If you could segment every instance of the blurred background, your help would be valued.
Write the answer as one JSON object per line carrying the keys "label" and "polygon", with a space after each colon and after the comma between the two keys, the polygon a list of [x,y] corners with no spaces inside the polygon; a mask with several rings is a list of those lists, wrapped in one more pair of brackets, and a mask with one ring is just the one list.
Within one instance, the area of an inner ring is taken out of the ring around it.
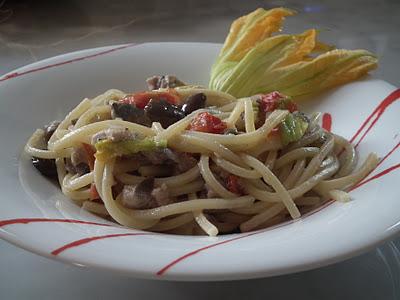
{"label": "blurred background", "polygon": [[[400,0],[349,0],[255,1],[225,0],[221,1],[201,0],[176,1],[148,0],[115,1],[97,0],[64,1],[24,0],[0,0],[0,75],[27,64],[56,55],[82,49],[133,42],[170,41],[223,42],[232,20],[259,7],[269,8],[283,6],[297,10],[299,15],[287,19],[285,27],[286,32],[300,32],[309,28],[320,28],[321,39],[340,48],[364,48],[376,53],[380,60],[380,67],[373,75],[400,87],[399,67],[400,39]],[[123,299],[127,298],[142,299],[154,299],[162,297],[168,299],[219,299],[223,297],[233,299],[293,299],[400,299],[400,268],[399,241],[393,241],[363,255],[335,265],[307,272],[273,278],[231,282],[205,283],[183,283],[140,280],[110,273],[69,266],[40,257],[0,241],[0,299]]]}
{"label": "blurred background", "polygon": [[377,76],[394,84],[399,84],[397,62],[400,49],[400,17],[400,1],[396,0],[306,0],[300,1],[290,0],[257,1],[223,0],[219,1],[205,0],[139,0],[123,1],[95,0],[56,1],[48,0],[0,0],[0,71],[4,73],[17,67],[51,56],[80,49],[133,42],[164,41],[180,41],[223,42],[230,24],[233,19],[259,7],[269,8],[283,6],[298,10],[298,16],[287,19],[285,29],[289,32],[300,32],[309,28],[320,28],[321,39],[339,47],[367,49],[379,55],[381,67],[376,73]]}

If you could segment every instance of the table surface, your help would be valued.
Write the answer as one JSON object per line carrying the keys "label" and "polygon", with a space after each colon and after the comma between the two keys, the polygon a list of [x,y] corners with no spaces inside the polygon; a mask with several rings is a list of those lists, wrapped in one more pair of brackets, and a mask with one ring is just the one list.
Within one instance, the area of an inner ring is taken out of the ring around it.
{"label": "table surface", "polygon": [[[311,27],[320,29],[321,39],[342,48],[365,48],[377,54],[380,60],[380,67],[374,75],[399,87],[400,79],[398,75],[400,43],[400,0],[367,1],[346,1],[324,0],[287,1],[283,0],[263,1],[205,1],[195,0],[167,1],[157,0],[135,1],[68,1],[0,0],[0,73],[4,74],[16,68],[45,58],[72,51],[94,47],[132,42],[165,41],[183,41],[222,42],[233,19],[258,7],[284,6],[297,10],[300,14],[287,20],[285,28],[290,32],[299,32]],[[141,280],[96,270],[75,267],[52,261],[20,249],[0,240],[0,299],[100,299],[104,298],[121,299],[127,298],[144,299],[155,299],[161,297],[168,299],[217,299],[223,297],[233,299],[259,299],[267,297],[282,299],[380,299],[400,299],[400,241],[392,241],[368,253],[344,262],[311,271],[265,279],[227,282],[195,283],[168,282]]]}

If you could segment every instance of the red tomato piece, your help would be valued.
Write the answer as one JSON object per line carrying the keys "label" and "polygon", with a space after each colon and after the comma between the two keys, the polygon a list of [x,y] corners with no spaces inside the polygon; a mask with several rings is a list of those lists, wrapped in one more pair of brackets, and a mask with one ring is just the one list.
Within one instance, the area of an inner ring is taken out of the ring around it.
{"label": "red tomato piece", "polygon": [[268,94],[264,95],[261,96],[260,104],[262,112],[271,112],[278,108],[279,101],[286,98],[285,96],[277,91],[275,91]]}
{"label": "red tomato piece", "polygon": [[226,180],[226,184],[229,191],[236,194],[241,195],[243,194],[243,189],[239,182],[239,178],[236,176],[231,174],[231,175],[228,176]]}
{"label": "red tomato piece", "polygon": [[99,195],[95,185],[96,184],[92,183],[90,189],[90,199],[93,200],[100,199],[100,195]]}
{"label": "red tomato piece", "polygon": [[86,143],[82,143],[84,149],[86,153],[87,158],[89,167],[91,171],[94,169],[95,156],[96,151],[92,145]]}
{"label": "red tomato piece", "polygon": [[135,93],[133,94],[126,95],[125,97],[120,100],[120,102],[128,104],[134,105],[139,108],[144,109],[144,108],[148,103],[151,99],[163,99],[167,101],[172,104],[177,105],[175,104],[179,103],[180,98],[178,94],[173,90],[172,89],[167,92],[147,92],[149,91]]}
{"label": "red tomato piece", "polygon": [[145,92],[141,92],[141,93],[130,94],[121,99],[120,102],[127,104],[130,104],[142,109],[145,107],[150,100],[151,96],[150,93]]}
{"label": "red tomato piece", "polygon": [[264,112],[271,112],[277,109],[286,109],[290,111],[291,112],[298,111],[298,109],[297,104],[290,99],[290,97],[288,97],[276,91],[275,91],[268,94],[264,95],[261,96],[260,105],[261,110]]}
{"label": "red tomato piece", "polygon": [[199,113],[192,121],[188,128],[190,130],[203,132],[219,134],[224,132],[224,131],[227,127],[226,123],[217,117],[214,116],[207,112],[202,112],[204,113]]}
{"label": "red tomato piece", "polygon": [[285,105],[287,110],[292,113],[293,112],[298,111],[298,108],[296,103],[289,99],[285,101]]}

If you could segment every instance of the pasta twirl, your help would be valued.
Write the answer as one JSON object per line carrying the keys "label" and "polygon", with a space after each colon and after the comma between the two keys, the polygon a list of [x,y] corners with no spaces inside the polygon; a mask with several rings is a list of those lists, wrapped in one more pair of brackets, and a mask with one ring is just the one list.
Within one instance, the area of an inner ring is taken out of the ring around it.
{"label": "pasta twirl", "polygon": [[[85,209],[101,216],[111,219],[124,226],[167,233],[202,234],[213,236],[223,233],[244,232],[269,226],[277,222],[299,217],[309,209],[320,205],[331,197],[339,201],[346,201],[350,199],[345,191],[365,177],[378,163],[377,156],[371,153],[359,169],[355,170],[357,156],[353,146],[343,138],[325,131],[315,122],[302,115],[289,98],[276,97],[275,109],[267,108],[260,95],[238,99],[225,93],[212,91],[201,87],[177,86],[166,89],[162,88],[140,93],[129,94],[116,90],[110,90],[92,99],[85,99],[64,118],[52,132],[49,127],[36,130],[28,141],[25,150],[33,159],[34,166],[44,175],[56,174],[62,192]],[[54,168],[53,173],[47,168]]]}

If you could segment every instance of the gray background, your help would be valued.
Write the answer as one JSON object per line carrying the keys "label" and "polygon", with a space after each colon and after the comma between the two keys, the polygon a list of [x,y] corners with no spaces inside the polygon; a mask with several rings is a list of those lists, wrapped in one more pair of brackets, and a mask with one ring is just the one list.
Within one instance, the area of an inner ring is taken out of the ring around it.
{"label": "gray background", "polygon": [[[16,68],[48,57],[80,49],[130,42],[163,41],[189,41],[222,42],[233,19],[258,7],[284,6],[295,9],[299,12],[298,16],[287,19],[286,26],[288,32],[298,32],[313,27],[321,29],[321,39],[342,48],[365,48],[377,54],[380,59],[380,67],[374,75],[395,85],[400,86],[399,66],[400,38],[400,0],[374,1],[326,1],[194,1],[145,0],[141,1],[26,1],[0,0],[0,73],[3,74]],[[0,240],[0,299],[154,299],[158,298],[175,299],[218,299],[222,298],[239,299],[288,299],[294,297],[298,299],[400,299],[400,272],[398,242],[390,242],[373,251],[342,263],[312,271],[272,278],[232,282],[194,283],[165,282],[140,280],[106,272],[75,267],[48,260],[15,247]]]}

